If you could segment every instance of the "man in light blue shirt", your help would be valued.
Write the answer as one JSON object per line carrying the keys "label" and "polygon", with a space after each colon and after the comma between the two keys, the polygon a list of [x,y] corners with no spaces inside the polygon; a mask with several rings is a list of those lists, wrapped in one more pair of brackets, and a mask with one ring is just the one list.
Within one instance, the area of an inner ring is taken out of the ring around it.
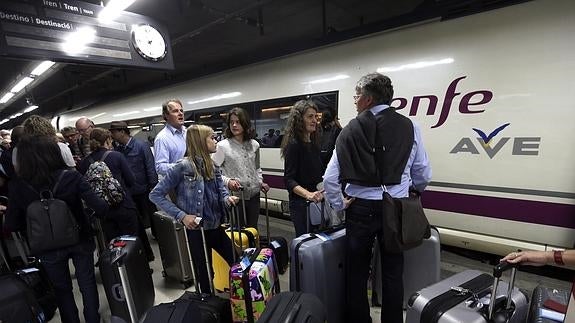
{"label": "man in light blue shirt", "polygon": [[[346,274],[347,322],[371,322],[366,283],[368,276],[374,239],[378,237],[378,241],[382,241],[383,207],[382,201],[384,186],[392,197],[408,197],[410,187],[422,192],[431,179],[431,170],[418,126],[389,107],[393,94],[393,87],[389,78],[378,73],[373,73],[364,76],[358,81],[354,98],[358,114],[341,132],[336,145],[336,149],[327,167],[324,177],[324,188],[327,199],[336,210],[346,209],[346,259],[350,269]],[[381,322],[403,323],[403,285],[402,281],[403,269],[403,253],[388,253],[380,246],[382,263],[383,281],[382,299]],[[342,184],[345,189],[346,196],[342,196]]]}
{"label": "man in light blue shirt", "polygon": [[184,126],[184,113],[181,101],[175,99],[166,101],[162,105],[162,112],[164,120],[166,120],[166,126],[157,135],[154,142],[154,149],[155,167],[157,174],[162,176],[166,174],[167,170],[175,164],[179,159],[183,158],[186,150],[186,130]]}

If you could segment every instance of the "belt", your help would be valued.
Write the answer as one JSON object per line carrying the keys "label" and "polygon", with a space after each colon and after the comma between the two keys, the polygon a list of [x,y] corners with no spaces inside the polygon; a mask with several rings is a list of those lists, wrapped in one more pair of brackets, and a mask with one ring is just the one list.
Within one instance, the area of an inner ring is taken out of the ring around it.
{"label": "belt", "polygon": [[374,200],[359,198],[355,198],[354,203],[353,201],[352,205],[354,204],[363,206],[374,207],[381,207],[383,201],[381,200]]}

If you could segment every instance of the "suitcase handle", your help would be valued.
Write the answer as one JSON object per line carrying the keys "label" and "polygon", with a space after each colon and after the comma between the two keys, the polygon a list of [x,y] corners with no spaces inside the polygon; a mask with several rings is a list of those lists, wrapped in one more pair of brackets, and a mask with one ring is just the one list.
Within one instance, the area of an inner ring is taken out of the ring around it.
{"label": "suitcase handle", "polygon": [[497,290],[498,285],[503,272],[511,269],[511,276],[508,285],[507,295],[505,309],[510,309],[512,304],[511,296],[512,296],[517,268],[518,264],[512,264],[506,261],[502,261],[494,267],[493,272],[494,279],[488,311],[488,320],[492,320],[494,312]]}
{"label": "suitcase handle", "polygon": [[111,286],[112,296],[116,302],[123,302],[126,300],[121,283],[117,283]]}

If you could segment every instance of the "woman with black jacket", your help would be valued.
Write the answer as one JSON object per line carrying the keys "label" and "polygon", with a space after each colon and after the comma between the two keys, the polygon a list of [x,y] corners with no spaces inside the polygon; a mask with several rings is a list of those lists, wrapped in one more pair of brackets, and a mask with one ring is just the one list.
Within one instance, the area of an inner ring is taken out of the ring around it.
{"label": "woman with black jacket", "polygon": [[26,136],[20,141],[18,148],[16,172],[18,176],[10,182],[9,188],[10,192],[5,224],[8,230],[26,232],[26,215],[28,206],[34,201],[40,199],[38,192],[45,190],[52,190],[58,178],[60,178],[58,189],[53,193],[55,198],[65,201],[80,227],[80,241],[75,245],[54,250],[50,250],[37,255],[44,267],[54,287],[62,322],[80,322],[78,311],[74,298],[71,277],[68,263],[71,258],[75,268],[75,274],[82,295],[84,308],[83,312],[85,321],[90,323],[100,322],[99,307],[99,301],[94,270],[93,254],[95,247],[92,230],[88,219],[85,215],[82,200],[100,216],[108,210],[108,204],[93,192],[89,185],[78,172],[68,169],[62,157],[59,147],[54,138],[43,136]]}

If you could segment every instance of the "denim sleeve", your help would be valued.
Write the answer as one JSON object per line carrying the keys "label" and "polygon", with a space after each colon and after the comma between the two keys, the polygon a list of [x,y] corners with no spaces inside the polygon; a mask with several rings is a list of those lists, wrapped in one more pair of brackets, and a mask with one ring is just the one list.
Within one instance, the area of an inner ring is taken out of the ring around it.
{"label": "denim sleeve", "polygon": [[174,167],[170,168],[165,175],[152,190],[149,195],[149,199],[162,210],[179,221],[186,215],[186,212],[182,210],[168,198],[167,195],[169,191],[176,188],[184,179],[183,164],[179,163]]}
{"label": "denim sleeve", "polygon": [[221,196],[225,205],[228,205],[227,200],[228,196],[229,198],[229,193],[227,189],[224,184],[223,179],[220,168],[216,166],[214,170],[214,173],[217,186]]}

